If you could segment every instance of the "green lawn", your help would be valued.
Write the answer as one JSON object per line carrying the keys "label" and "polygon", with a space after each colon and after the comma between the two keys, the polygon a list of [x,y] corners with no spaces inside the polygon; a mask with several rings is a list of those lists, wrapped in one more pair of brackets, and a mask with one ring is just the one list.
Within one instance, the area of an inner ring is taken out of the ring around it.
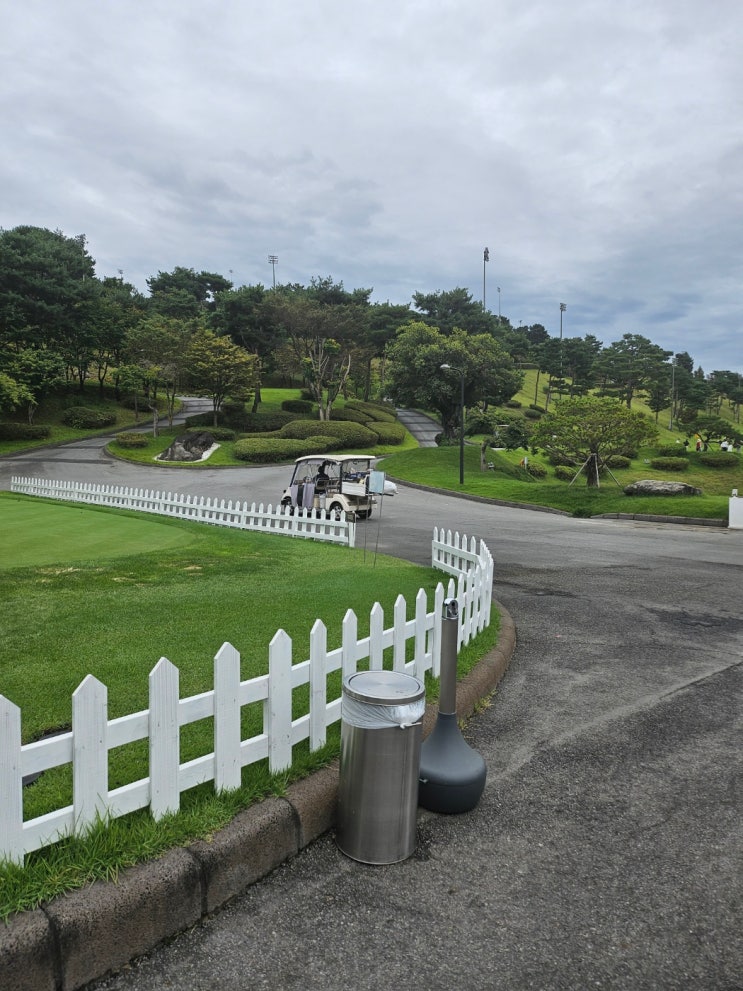
{"label": "green lawn", "polygon": [[[340,646],[342,621],[347,609],[353,609],[359,619],[359,636],[367,635],[369,612],[375,601],[381,602],[389,626],[395,599],[401,593],[409,603],[409,616],[419,587],[431,592],[447,577],[433,570],[355,549],[112,510],[61,504],[0,492],[3,567],[0,571],[0,692],[21,708],[24,743],[71,723],[71,694],[89,672],[108,687],[109,719],[148,707],[148,673],[164,655],[179,668],[181,698],[213,688],[213,656],[226,640],[241,652],[243,680],[267,672],[269,641],[280,627],[293,638],[295,663],[308,657],[310,629],[317,617],[327,625],[329,648]],[[244,768],[242,789],[229,795],[215,795],[210,785],[184,793],[181,813],[156,824],[145,811],[96,829],[88,839],[70,839],[27,856],[24,868],[0,864],[0,917],[98,877],[113,877],[118,869],[224,826],[238,810],[268,793],[281,793],[288,781],[305,775],[338,754],[338,726],[328,733],[328,746],[312,755],[305,744],[295,747],[292,772],[272,778],[264,764]],[[24,815],[29,819],[71,802],[70,768],[50,770],[24,791]],[[109,763],[111,788],[147,774],[147,746],[141,743],[111,751]],[[213,750],[211,719],[182,729],[182,761]],[[471,668],[497,640],[497,616],[490,627],[460,654],[460,674]],[[244,736],[261,731],[260,705],[244,710]],[[295,691],[296,714],[307,709],[307,688]],[[330,690],[340,694],[340,674],[336,674]],[[437,685],[427,685],[434,697]]]}

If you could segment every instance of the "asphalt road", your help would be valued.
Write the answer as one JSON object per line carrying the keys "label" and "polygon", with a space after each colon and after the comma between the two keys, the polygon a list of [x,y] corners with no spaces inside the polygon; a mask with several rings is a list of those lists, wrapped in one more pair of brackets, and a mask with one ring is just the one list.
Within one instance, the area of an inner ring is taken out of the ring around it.
{"label": "asphalt road", "polygon": [[[111,991],[375,988],[401,985],[413,989],[660,989],[731,991],[743,988],[743,851],[741,751],[743,680],[743,531],[620,521],[589,521],[489,505],[402,486],[397,496],[385,499],[381,514],[359,527],[357,546],[366,547],[365,567],[373,568],[376,550],[428,565],[434,524],[483,538],[495,556],[495,594],[517,624],[518,643],[510,669],[489,706],[469,722],[466,737],[485,756],[489,774],[483,798],[472,813],[451,817],[420,813],[418,850],[399,866],[371,867],[347,860],[327,835],[208,921],[96,987]],[[129,466],[106,458],[97,441],[0,460],[0,488],[8,488],[11,473],[106,482],[275,503],[286,481],[286,468],[187,471]]]}

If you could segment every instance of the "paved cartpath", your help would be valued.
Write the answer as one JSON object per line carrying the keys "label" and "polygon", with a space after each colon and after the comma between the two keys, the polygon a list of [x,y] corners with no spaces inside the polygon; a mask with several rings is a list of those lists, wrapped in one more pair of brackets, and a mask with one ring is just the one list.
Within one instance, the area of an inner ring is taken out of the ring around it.
{"label": "paved cartpath", "polygon": [[[364,567],[374,567],[374,549],[427,564],[434,524],[483,537],[495,556],[495,593],[516,619],[519,640],[512,665],[492,702],[468,724],[467,736],[487,760],[488,780],[479,807],[462,817],[421,814],[419,850],[404,864],[376,868],[354,863],[338,852],[331,835],[318,841],[214,917],[98,987],[117,991],[285,989],[366,989],[401,986],[411,989],[625,989],[629,991],[732,991],[743,986],[741,763],[743,716],[743,532],[620,521],[587,521],[473,502],[403,487],[361,531],[359,544],[368,548]],[[102,458],[58,463],[60,472],[118,475],[123,484],[155,474],[174,489],[268,500],[281,490],[286,469],[182,472],[126,466]],[[0,486],[8,468],[0,460]]]}

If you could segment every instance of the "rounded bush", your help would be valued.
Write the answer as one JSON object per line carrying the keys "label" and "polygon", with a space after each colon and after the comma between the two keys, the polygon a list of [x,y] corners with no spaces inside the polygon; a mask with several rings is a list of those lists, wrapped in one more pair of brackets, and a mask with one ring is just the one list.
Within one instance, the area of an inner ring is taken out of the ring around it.
{"label": "rounded bush", "polygon": [[688,457],[688,450],[681,444],[677,445],[671,445],[659,448],[656,451],[656,457]]}
{"label": "rounded bush", "polygon": [[542,413],[540,410],[529,407],[523,411],[524,417],[528,419],[534,420],[541,419]]}
{"label": "rounded bush", "polygon": [[515,409],[519,409],[522,407],[522,403],[518,400],[514,399],[509,399],[511,400],[506,401],[505,406],[509,408]]}
{"label": "rounded bush", "polygon": [[74,406],[66,410],[62,416],[62,422],[69,426],[80,429],[93,429],[105,427],[115,424],[116,420],[115,412],[90,408],[81,406]]}
{"label": "rounded bush", "polygon": [[529,462],[526,468],[527,472],[533,477],[539,479],[547,477],[547,468],[543,465],[537,462]]}
{"label": "rounded bush", "polygon": [[313,411],[313,404],[311,401],[303,399],[290,399],[288,400],[284,400],[281,404],[281,410],[287,412],[305,414],[311,414]]}
{"label": "rounded bush", "polygon": [[34,424],[10,422],[0,422],[0,440],[23,440],[42,439],[51,435],[51,426],[42,424]]}
{"label": "rounded bush", "polygon": [[367,419],[371,419],[375,421],[394,422],[397,418],[393,408],[386,404],[370,402],[366,402],[359,400],[351,400],[346,403],[345,409],[354,409],[366,415]]}
{"label": "rounded bush", "polygon": [[402,424],[379,421],[366,424],[377,436],[377,443],[384,445],[396,445],[401,444],[405,441],[406,432],[405,428]]}
{"label": "rounded bush", "polygon": [[255,437],[238,440],[233,447],[233,456],[239,460],[259,464],[274,464],[293,460],[304,455],[325,453],[332,448],[335,439],[315,436],[306,439],[266,438]]}
{"label": "rounded bush", "polygon": [[650,460],[651,467],[657,470],[676,472],[680,472],[688,470],[689,466],[689,462],[687,458],[683,457],[659,457]]}
{"label": "rounded bush", "polygon": [[334,409],[332,415],[334,421],[348,421],[366,424],[372,419],[367,413],[351,406],[347,405],[343,409]]}
{"label": "rounded bush", "polygon": [[377,441],[377,435],[364,425],[347,421],[335,421],[295,420],[283,427],[280,434],[284,437],[301,440],[320,434],[324,436],[334,437],[341,441],[343,447],[361,448],[375,445]]}
{"label": "rounded bush", "polygon": [[555,477],[563,481],[572,481],[575,477],[577,469],[567,465],[560,464],[555,467],[554,472]]}
{"label": "rounded bush", "polygon": [[[230,441],[236,438],[236,431],[230,428],[218,426],[216,427],[210,425],[207,432],[211,433],[215,440],[226,440]],[[201,427],[188,427],[186,432],[191,432],[198,433],[203,432]]]}
{"label": "rounded bush", "polygon": [[117,435],[114,440],[117,446],[127,449],[144,448],[148,445],[148,438],[145,434],[136,432],[124,432]]}
{"label": "rounded bush", "polygon": [[606,466],[611,469],[624,469],[629,468],[631,464],[631,460],[623,455],[616,454],[618,455],[611,455],[605,459]]}
{"label": "rounded bush", "polygon": [[716,468],[728,468],[733,467],[739,464],[738,456],[734,453],[726,452],[707,452],[699,455],[699,461],[707,467]]}

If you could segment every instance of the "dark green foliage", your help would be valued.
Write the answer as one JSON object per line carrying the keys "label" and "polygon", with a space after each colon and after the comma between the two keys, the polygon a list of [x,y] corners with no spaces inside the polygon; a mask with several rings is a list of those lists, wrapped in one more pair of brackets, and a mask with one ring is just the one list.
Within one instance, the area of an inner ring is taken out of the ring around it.
{"label": "dark green foliage", "polygon": [[707,467],[716,468],[728,468],[733,467],[740,463],[739,456],[734,453],[726,452],[708,452],[699,454],[699,461]]}
{"label": "dark green foliage", "polygon": [[355,422],[365,424],[370,423],[370,418],[368,414],[347,405],[345,408],[334,409],[332,415],[334,421],[338,421]]}
{"label": "dark green foliage", "polygon": [[304,455],[319,453],[325,453],[333,448],[335,438],[315,436],[304,439],[270,438],[245,438],[236,442],[233,449],[234,456],[239,460],[258,464],[269,464],[280,463],[293,460]]}
{"label": "dark green foliage", "polygon": [[569,482],[573,480],[576,474],[577,468],[560,464],[555,467],[554,472],[555,477],[560,480]]}
{"label": "dark green foliage", "polygon": [[51,426],[42,424],[31,424],[19,422],[0,422],[0,440],[25,440],[42,439],[48,437],[51,432]]}
{"label": "dark green foliage", "polygon": [[139,448],[143,448],[147,446],[149,442],[148,438],[145,434],[134,432],[125,432],[118,434],[115,438],[115,442],[117,446],[128,449]]}
{"label": "dark green foliage", "polygon": [[519,400],[512,399],[507,401],[504,405],[509,408],[516,409],[521,408],[522,404]]}
{"label": "dark green foliage", "polygon": [[541,418],[542,412],[536,409],[530,407],[524,410],[524,417],[528,419],[536,420]]}
{"label": "dark green foliage", "polygon": [[359,400],[349,400],[345,406],[345,410],[352,409],[366,415],[366,419],[377,421],[393,422],[397,419],[393,409],[389,404],[385,404],[370,402],[366,402]]}
{"label": "dark green foliage", "polygon": [[220,410],[224,418],[225,422],[231,422],[235,420],[239,420],[246,412],[246,405],[244,401],[228,398],[221,403]]}
{"label": "dark green foliage", "polygon": [[656,450],[656,457],[671,457],[675,458],[688,456],[688,450],[679,444],[680,445],[672,445],[661,447]]}
{"label": "dark green foliage", "polygon": [[405,428],[400,423],[372,422],[367,425],[377,436],[379,444],[386,445],[398,445],[404,442],[406,434]]}
{"label": "dark green foliage", "polygon": [[659,457],[651,459],[650,464],[652,468],[661,471],[668,471],[679,472],[688,470],[689,466],[689,462],[687,458],[683,457]]}
{"label": "dark green foliage", "polygon": [[[230,428],[220,426],[214,427],[209,424],[208,431],[217,441],[225,441],[234,440],[236,437],[236,431]],[[200,427],[193,428],[189,427],[187,432],[193,432],[195,433],[202,432],[202,428]]]}
{"label": "dark green foliage", "polygon": [[81,406],[73,406],[64,412],[62,416],[62,422],[69,426],[80,429],[92,429],[101,428],[115,424],[116,420],[116,413],[112,411],[95,409]]}
{"label": "dark green foliage", "polygon": [[533,477],[539,479],[547,477],[547,468],[538,462],[529,462],[526,468],[527,472]]}
{"label": "dark green foliage", "polygon": [[553,465],[570,467],[574,469],[576,468],[576,459],[571,457],[556,450],[550,450],[547,455],[549,462]]}
{"label": "dark green foliage", "polygon": [[545,411],[544,407],[540,406],[537,404],[529,404],[529,409],[535,411],[539,412],[540,414],[545,412]]}
{"label": "dark green foliage", "polygon": [[287,412],[303,414],[311,414],[313,411],[313,404],[311,401],[302,399],[290,399],[288,400],[284,400],[281,404],[281,410]]}
{"label": "dark green foliage", "polygon": [[608,468],[613,469],[625,469],[630,467],[631,459],[618,454],[616,455],[612,455],[606,458],[605,463]]}
{"label": "dark green foliage", "polygon": [[[228,421],[220,414],[219,418],[220,425],[229,427],[240,432],[251,433],[261,433],[278,431],[286,424],[296,419],[296,414],[277,411],[273,412],[261,412],[253,413],[244,411],[240,415]],[[187,427],[205,427],[212,428],[213,418],[213,413],[204,413],[187,418],[186,423]],[[318,421],[313,421],[316,425]]]}
{"label": "dark green foliage", "polygon": [[374,447],[377,442],[377,435],[361,424],[351,422],[294,420],[281,429],[281,435],[288,438],[303,439],[320,434],[338,438],[346,448],[355,448]]}

